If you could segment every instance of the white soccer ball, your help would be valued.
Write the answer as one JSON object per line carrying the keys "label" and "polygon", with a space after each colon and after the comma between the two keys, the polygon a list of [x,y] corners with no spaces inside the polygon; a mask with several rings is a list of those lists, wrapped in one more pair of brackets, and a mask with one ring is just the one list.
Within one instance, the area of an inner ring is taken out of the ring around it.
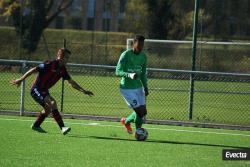
{"label": "white soccer ball", "polygon": [[148,131],[146,129],[142,128],[138,128],[135,133],[135,136],[136,140],[141,141],[145,141],[147,139],[148,135]]}

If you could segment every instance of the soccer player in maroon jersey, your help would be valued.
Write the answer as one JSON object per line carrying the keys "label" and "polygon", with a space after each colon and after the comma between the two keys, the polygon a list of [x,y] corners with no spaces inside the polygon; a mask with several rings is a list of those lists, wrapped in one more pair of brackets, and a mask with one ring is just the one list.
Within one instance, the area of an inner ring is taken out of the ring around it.
{"label": "soccer player in maroon jersey", "polygon": [[71,53],[68,49],[62,48],[57,51],[57,59],[52,61],[46,61],[36,67],[32,68],[28,71],[21,77],[18,79],[12,80],[11,83],[13,85],[20,86],[21,82],[34,73],[38,72],[36,79],[33,84],[30,92],[33,99],[43,107],[43,111],[38,114],[36,121],[32,124],[31,128],[36,131],[41,132],[45,132],[40,126],[47,116],[51,113],[53,117],[59,126],[63,135],[67,134],[71,129],[70,127],[66,127],[59,112],[57,107],[56,100],[50,95],[49,90],[60,78],[67,80],[70,85],[75,89],[87,95],[92,96],[93,94],[92,92],[84,89],[78,84],[74,81],[68,73],[65,66],[67,64],[69,57]]}

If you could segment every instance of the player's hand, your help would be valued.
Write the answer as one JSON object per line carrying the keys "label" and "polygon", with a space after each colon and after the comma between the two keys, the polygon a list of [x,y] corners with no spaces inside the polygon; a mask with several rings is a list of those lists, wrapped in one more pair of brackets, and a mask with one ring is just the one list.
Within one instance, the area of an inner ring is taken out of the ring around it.
{"label": "player's hand", "polygon": [[129,78],[133,79],[137,79],[138,78],[138,74],[134,73],[129,73]]}
{"label": "player's hand", "polygon": [[91,96],[95,95],[90,91],[83,91],[83,93],[91,97]]}
{"label": "player's hand", "polygon": [[19,87],[22,81],[23,80],[17,79],[13,79],[15,80],[11,80],[10,83],[11,85],[15,85],[15,86]]}
{"label": "player's hand", "polygon": [[147,86],[145,89],[144,87],[145,96],[148,96],[149,94]]}

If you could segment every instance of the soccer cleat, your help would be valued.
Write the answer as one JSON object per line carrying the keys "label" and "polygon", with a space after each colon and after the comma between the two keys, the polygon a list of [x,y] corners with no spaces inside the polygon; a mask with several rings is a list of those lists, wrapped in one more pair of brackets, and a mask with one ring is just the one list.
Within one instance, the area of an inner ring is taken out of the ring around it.
{"label": "soccer cleat", "polygon": [[69,127],[62,127],[61,131],[63,135],[65,135],[72,129]]}
{"label": "soccer cleat", "polygon": [[33,123],[31,126],[31,129],[40,133],[48,133],[46,131],[39,126],[37,127],[36,125],[35,127]]}
{"label": "soccer cleat", "polygon": [[127,130],[128,133],[131,134],[133,133],[132,129],[130,124],[125,124],[125,122],[126,118],[123,117],[123,119],[122,117],[120,121],[122,125],[124,125]]}

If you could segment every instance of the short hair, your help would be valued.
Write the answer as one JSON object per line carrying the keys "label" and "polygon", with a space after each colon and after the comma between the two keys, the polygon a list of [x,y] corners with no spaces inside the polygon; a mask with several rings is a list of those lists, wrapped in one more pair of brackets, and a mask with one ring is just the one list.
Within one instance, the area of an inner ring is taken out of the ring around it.
{"label": "short hair", "polygon": [[60,50],[64,53],[62,54],[66,53],[71,54],[71,51],[66,48],[60,48]]}
{"label": "short hair", "polygon": [[143,35],[141,35],[137,34],[137,36],[136,34],[133,41],[135,42],[138,41],[140,42],[144,42],[145,38]]}

